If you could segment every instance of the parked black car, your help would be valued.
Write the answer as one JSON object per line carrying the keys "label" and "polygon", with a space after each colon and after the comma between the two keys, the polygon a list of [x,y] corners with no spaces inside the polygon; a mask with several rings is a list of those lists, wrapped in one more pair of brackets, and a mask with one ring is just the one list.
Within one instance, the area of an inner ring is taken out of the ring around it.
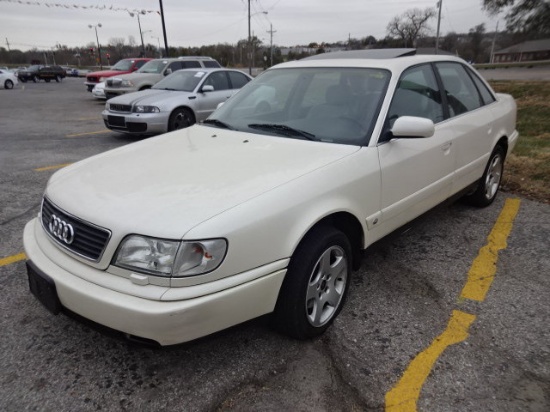
{"label": "parked black car", "polygon": [[22,70],[18,70],[17,75],[18,79],[23,82],[32,81],[36,82],[39,80],[38,79],[37,75],[39,71],[43,66],[41,65],[34,65]]}
{"label": "parked black car", "polygon": [[18,79],[23,82],[31,81],[36,82],[40,80],[44,80],[46,82],[50,82],[51,80],[55,80],[59,82],[66,77],[66,71],[60,66],[53,66],[33,65],[26,69],[18,71],[17,74]]}
{"label": "parked black car", "polygon": [[66,77],[66,71],[60,66],[42,66],[38,71],[36,75],[37,78],[46,82],[50,82],[51,80],[55,80],[59,82]]}

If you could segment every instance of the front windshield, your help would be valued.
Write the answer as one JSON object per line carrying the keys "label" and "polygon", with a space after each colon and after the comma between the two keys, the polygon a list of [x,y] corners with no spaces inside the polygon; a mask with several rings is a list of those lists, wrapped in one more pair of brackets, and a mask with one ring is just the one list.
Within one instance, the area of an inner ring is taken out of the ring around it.
{"label": "front windshield", "polygon": [[158,74],[162,73],[168,62],[165,60],[151,60],[143,65],[138,71],[137,69],[137,73],[153,73]]}
{"label": "front windshield", "polygon": [[133,61],[129,60],[122,60],[118,62],[111,68],[111,70],[120,71],[128,71],[131,69]]}
{"label": "front windshield", "polygon": [[335,143],[358,145],[368,144],[368,140],[374,126],[390,77],[390,72],[385,69],[326,67],[324,68],[285,68],[269,70],[250,83],[211,115],[205,124],[215,127],[223,127],[246,132]]}
{"label": "front windshield", "polygon": [[171,74],[160,81],[153,86],[152,89],[172,90],[181,91],[191,92],[195,89],[202,79],[207,74],[203,71],[191,70],[180,70]]}

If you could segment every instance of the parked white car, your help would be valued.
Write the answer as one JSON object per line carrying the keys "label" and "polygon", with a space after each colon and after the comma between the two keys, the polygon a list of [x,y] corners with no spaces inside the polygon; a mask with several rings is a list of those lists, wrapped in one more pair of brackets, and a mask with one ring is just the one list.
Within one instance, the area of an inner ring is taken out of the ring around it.
{"label": "parked white car", "polygon": [[188,127],[207,118],[219,105],[228,99],[253,78],[239,70],[221,69],[208,69],[200,68],[179,70],[167,76],[149,89],[112,98],[108,101],[102,114],[106,127],[114,131],[132,134],[143,135],[157,134]]}
{"label": "parked white car", "polygon": [[0,69],[0,87],[6,89],[13,89],[14,86],[18,84],[18,80],[15,74],[10,71],[7,69]]}
{"label": "parked white car", "polygon": [[92,94],[94,98],[101,100],[106,100],[105,89],[105,82],[96,83],[92,90]]}
{"label": "parked white car", "polygon": [[271,312],[277,329],[297,339],[311,338],[324,332],[342,309],[354,268],[358,268],[365,248],[453,195],[463,195],[473,205],[486,206],[494,201],[501,181],[504,162],[517,140],[515,102],[511,96],[496,93],[465,61],[451,56],[407,56],[370,59],[368,50],[365,57],[353,52],[286,63],[271,68],[243,88],[201,124],[132,144],[85,160],[56,172],[48,182],[39,215],[26,225],[24,235],[30,290],[53,314],[66,309],[137,339],[167,345],[188,341]]}

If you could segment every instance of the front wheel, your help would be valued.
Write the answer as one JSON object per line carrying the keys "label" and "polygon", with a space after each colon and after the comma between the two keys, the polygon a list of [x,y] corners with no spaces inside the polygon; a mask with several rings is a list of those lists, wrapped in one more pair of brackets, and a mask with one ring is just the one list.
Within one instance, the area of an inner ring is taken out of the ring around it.
{"label": "front wheel", "polygon": [[274,327],[283,333],[297,339],[309,339],[320,335],[327,329],[338,315],[344,304],[351,277],[351,263],[352,259],[351,248],[348,238],[340,231],[330,226],[322,226],[313,229],[302,241],[292,256],[285,279],[281,288],[273,317]]}
{"label": "front wheel", "polygon": [[13,81],[8,79],[8,80],[5,81],[4,86],[5,89],[13,89],[14,85]]}
{"label": "front wheel", "polygon": [[482,178],[478,181],[478,185],[473,193],[465,197],[465,201],[473,206],[484,207],[489,206],[495,199],[500,187],[504,167],[505,151],[502,146],[497,146],[492,153]]}
{"label": "front wheel", "polygon": [[56,82],[60,83],[59,82],[61,81],[61,77],[58,75],[56,75],[55,78]]}
{"label": "front wheel", "polygon": [[171,131],[185,128],[190,126],[195,123],[195,119],[193,113],[189,109],[185,108],[177,108],[171,115],[169,121],[168,127],[168,131]]}

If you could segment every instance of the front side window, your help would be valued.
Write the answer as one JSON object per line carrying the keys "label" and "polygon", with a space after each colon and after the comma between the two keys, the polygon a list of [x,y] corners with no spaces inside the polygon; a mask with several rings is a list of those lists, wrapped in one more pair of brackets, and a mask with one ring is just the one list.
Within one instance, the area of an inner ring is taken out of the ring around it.
{"label": "front side window", "polygon": [[379,112],[381,103],[390,78],[390,72],[384,69],[328,67],[316,68],[297,68],[272,69],[265,72],[247,85],[212,115],[207,125],[220,128],[222,124],[236,130],[285,138],[292,138],[355,145],[366,145]]}
{"label": "front side window", "polygon": [[391,129],[395,120],[402,116],[410,116],[421,117],[429,119],[436,123],[441,122],[444,118],[443,108],[440,91],[434,74],[431,66],[427,64],[410,68],[403,73],[397,87],[388,112],[386,128]]}
{"label": "front side window", "polygon": [[458,63],[446,62],[435,64],[441,78],[445,92],[449,108],[450,116],[453,117],[478,108],[482,105],[479,94],[473,82],[463,65]]}
{"label": "front side window", "polygon": [[111,70],[118,71],[128,71],[130,70],[133,63],[133,61],[129,60],[121,60],[114,65]]}
{"label": "front side window", "polygon": [[184,70],[186,71],[177,71],[166,77],[154,85],[152,89],[168,90],[179,91],[183,91],[190,92],[194,91],[197,86],[204,77],[204,72],[198,71]]}
{"label": "front side window", "polygon": [[180,62],[182,67],[182,68],[186,69],[187,68],[200,68],[201,66],[199,62],[191,60],[192,61],[184,61]]}
{"label": "front side window", "polygon": [[204,85],[208,85],[213,86],[215,91],[222,90],[226,90],[230,88],[227,76],[225,72],[221,71],[222,72],[215,72],[210,74],[204,83]]}
{"label": "front side window", "polygon": [[164,70],[164,69],[168,63],[168,61],[164,60],[151,60],[142,66],[137,72],[140,73],[161,74]]}

